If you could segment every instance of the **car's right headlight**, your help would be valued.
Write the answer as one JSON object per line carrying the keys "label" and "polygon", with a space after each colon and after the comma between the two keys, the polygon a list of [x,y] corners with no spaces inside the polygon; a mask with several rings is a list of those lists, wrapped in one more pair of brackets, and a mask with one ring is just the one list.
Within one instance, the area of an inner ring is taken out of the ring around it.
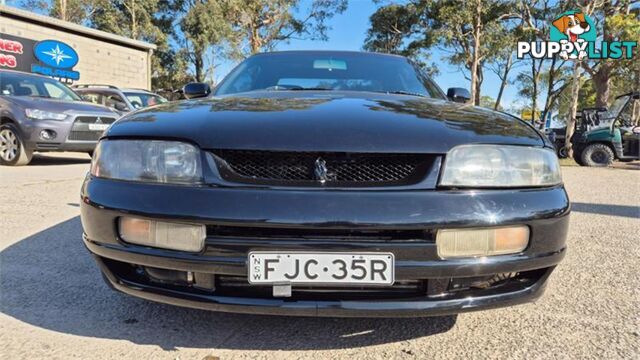
{"label": "car's right headlight", "polygon": [[522,146],[473,144],[457,146],[450,150],[445,159],[443,172],[439,185],[450,187],[484,187],[488,188],[503,187],[535,187],[556,185],[562,182],[559,163],[556,155],[553,150],[545,148]]}
{"label": "car's right headlight", "polygon": [[184,142],[153,140],[102,140],[95,149],[91,169],[91,174],[96,177],[131,181],[146,182],[184,184],[194,184],[202,182],[202,171],[200,150],[195,146]]}

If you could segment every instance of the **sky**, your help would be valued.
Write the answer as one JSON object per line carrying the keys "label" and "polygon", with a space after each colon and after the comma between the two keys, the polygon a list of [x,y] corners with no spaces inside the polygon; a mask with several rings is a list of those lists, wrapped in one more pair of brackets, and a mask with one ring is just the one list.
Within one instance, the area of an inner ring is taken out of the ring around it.
{"label": "sky", "polygon": [[[362,49],[369,25],[369,18],[379,6],[383,6],[386,2],[381,2],[377,4],[370,0],[349,0],[347,10],[341,14],[337,14],[327,22],[331,28],[328,32],[328,41],[308,40],[293,40],[276,45],[276,50],[347,50],[358,51]],[[450,65],[446,60],[444,52],[435,48],[431,53],[431,61],[438,64],[439,74],[435,76],[435,80],[445,92],[450,87],[462,87],[469,88],[469,82],[459,67]],[[516,86],[510,85],[504,91],[501,106],[508,110],[525,107],[528,103],[527,99],[518,96]],[[481,95],[488,95],[495,99],[500,85],[500,80],[494,73],[485,68]],[[220,61],[216,59],[215,79],[217,83],[235,66],[236,62],[226,61]],[[301,0],[297,11],[301,14],[305,14],[311,4],[312,0]],[[19,6],[20,1],[12,0],[6,2],[12,6]],[[544,94],[540,94],[539,104],[544,104]],[[512,77],[516,75],[518,68],[512,71]]]}
{"label": "sky", "polygon": [[[329,41],[305,40],[293,40],[288,43],[279,43],[275,50],[344,50],[361,51],[369,25],[369,18],[381,4],[377,4],[369,0],[350,0],[347,9],[344,13],[336,15],[328,21],[331,29],[328,33]],[[448,64],[441,50],[432,50],[431,61],[437,63],[440,72],[434,79],[445,92],[450,87],[462,87],[469,88],[469,82],[458,67]],[[505,89],[501,104],[505,109],[520,108],[527,106],[527,100],[517,95],[517,88],[513,84]],[[488,69],[484,69],[484,78],[480,95],[487,95],[496,98],[500,84],[499,78]],[[232,69],[235,64],[223,61],[216,69],[216,83]],[[299,12],[305,12],[312,0],[301,0]],[[544,103],[544,93],[538,101]],[[512,76],[515,76],[515,68]]]}

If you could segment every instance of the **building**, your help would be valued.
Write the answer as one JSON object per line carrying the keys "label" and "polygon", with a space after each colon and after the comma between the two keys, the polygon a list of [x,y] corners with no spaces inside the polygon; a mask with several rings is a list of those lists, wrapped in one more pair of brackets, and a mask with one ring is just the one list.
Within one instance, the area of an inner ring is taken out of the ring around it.
{"label": "building", "polygon": [[135,40],[34,13],[6,6],[0,5],[0,68],[11,69],[48,75],[67,83],[84,84],[107,84],[121,87],[151,89],[151,59],[156,45]]}

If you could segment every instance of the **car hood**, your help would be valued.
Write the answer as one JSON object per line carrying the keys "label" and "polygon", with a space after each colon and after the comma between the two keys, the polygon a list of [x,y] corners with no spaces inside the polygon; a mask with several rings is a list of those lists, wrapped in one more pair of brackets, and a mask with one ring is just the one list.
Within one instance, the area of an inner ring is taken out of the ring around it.
{"label": "car hood", "polygon": [[445,153],[455,145],[473,143],[513,144],[539,146],[544,144],[541,135],[531,127],[513,116],[469,105],[412,96],[354,92],[321,92],[271,91],[245,93],[234,96],[202,99],[164,104],[127,115],[117,122],[108,130],[107,137],[137,137],[178,139],[194,142],[204,149],[228,149],[305,151],[427,153]]}
{"label": "car hood", "polygon": [[89,112],[108,113],[112,114],[116,117],[120,116],[114,112],[110,108],[103,106],[81,101],[68,101],[45,98],[26,96],[11,96],[7,97],[10,101],[25,108],[34,108],[48,111],[65,113],[72,112]]}

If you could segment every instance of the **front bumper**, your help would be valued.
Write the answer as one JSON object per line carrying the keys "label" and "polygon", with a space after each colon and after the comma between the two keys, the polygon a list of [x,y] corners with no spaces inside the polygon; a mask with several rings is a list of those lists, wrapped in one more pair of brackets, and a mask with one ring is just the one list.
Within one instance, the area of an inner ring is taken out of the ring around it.
{"label": "front bumper", "polygon": [[[89,152],[94,150],[97,144],[99,135],[97,131],[86,131],[87,124],[76,124],[77,117],[101,117],[107,119],[114,119],[118,117],[116,114],[108,113],[74,112],[69,114],[69,118],[63,121],[49,120],[37,120],[25,119],[21,124],[21,128],[26,148],[30,151],[38,151],[42,152],[51,151],[66,151]],[[91,139],[74,139],[71,137],[72,131],[78,131],[79,127],[85,134],[93,133]],[[55,133],[55,138],[49,139],[44,139],[40,135],[43,130],[51,131]]]}
{"label": "front bumper", "polygon": [[[300,191],[264,189],[239,189],[141,184],[105,180],[87,177],[82,190],[82,219],[85,245],[94,255],[108,283],[117,290],[136,296],[165,303],[209,310],[263,314],[319,316],[351,316],[374,317],[439,315],[512,305],[533,300],[542,294],[547,278],[564,256],[570,204],[563,187],[532,190],[431,191]],[[341,298],[338,292],[328,297],[296,296],[296,286],[293,298],[275,298],[258,294],[249,286],[246,292],[225,292],[219,286],[209,291],[202,291],[186,286],[149,281],[123,270],[123,266],[131,266],[136,269],[153,268],[223,277],[243,278],[247,275],[246,258],[248,251],[314,251],[393,252],[396,260],[396,282],[420,281],[425,284],[424,293],[383,297]],[[308,229],[428,229],[526,224],[532,229],[529,248],[519,254],[473,259],[442,260],[438,258],[434,241],[357,240],[292,238],[227,237],[209,234],[203,252],[194,253],[157,249],[127,244],[120,240],[117,231],[117,218],[124,215],[205,224],[209,227],[221,226]],[[454,291],[451,287],[465,280],[515,272],[519,276],[502,286]]]}

